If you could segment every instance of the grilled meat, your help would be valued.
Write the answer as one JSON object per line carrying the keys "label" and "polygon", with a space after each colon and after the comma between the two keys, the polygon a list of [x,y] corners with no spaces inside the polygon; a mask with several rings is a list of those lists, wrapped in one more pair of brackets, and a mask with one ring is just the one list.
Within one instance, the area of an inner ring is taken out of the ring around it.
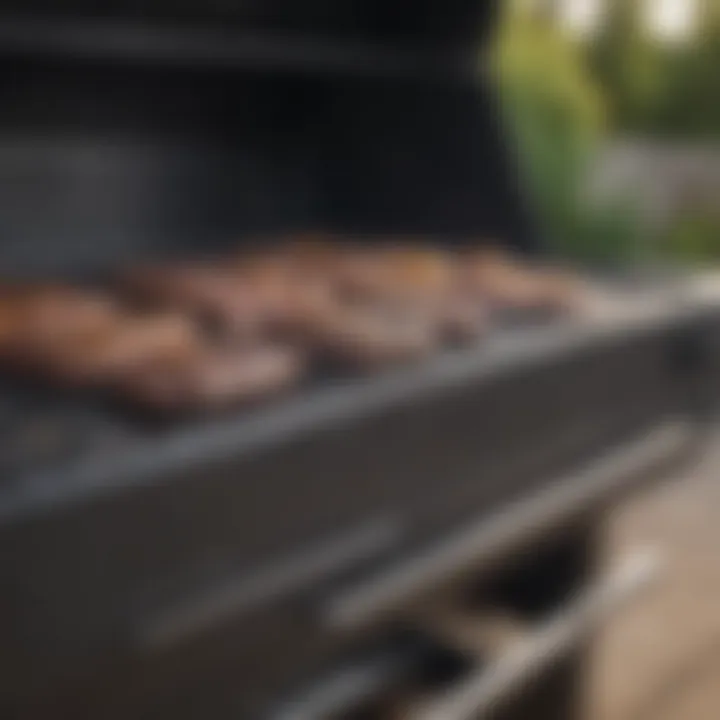
{"label": "grilled meat", "polygon": [[56,381],[76,385],[106,385],[114,380],[148,364],[165,361],[179,361],[195,353],[202,344],[202,340],[195,326],[187,317],[169,314],[158,314],[148,316],[124,317],[108,327],[56,341],[45,342],[45,347],[35,346],[33,357],[28,356],[28,362],[37,368],[46,376]]}
{"label": "grilled meat", "polygon": [[295,350],[285,347],[264,346],[251,348],[203,348],[194,353],[152,362],[121,378],[115,385],[116,392],[127,401],[150,410],[167,413],[207,410],[239,405],[258,400],[290,387],[300,379],[305,366],[303,356]]}

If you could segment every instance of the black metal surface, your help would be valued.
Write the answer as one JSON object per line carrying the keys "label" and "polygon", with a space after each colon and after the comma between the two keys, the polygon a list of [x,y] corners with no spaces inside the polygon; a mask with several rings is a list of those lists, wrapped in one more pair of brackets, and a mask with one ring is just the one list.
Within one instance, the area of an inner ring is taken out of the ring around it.
{"label": "black metal surface", "polygon": [[114,0],[99,7],[88,0],[67,0],[60,5],[49,0],[33,0],[26,2],[12,0],[3,5],[7,24],[23,21],[34,26],[60,21],[78,25],[91,21],[133,22],[142,27],[174,26],[204,27],[214,30],[240,28],[253,31],[256,37],[301,36],[347,40],[353,38],[363,41],[383,41],[393,45],[405,45],[419,49],[441,45],[454,48],[475,45],[491,30],[493,18],[500,4],[496,1],[456,0],[440,3],[435,0],[348,0],[338,3],[327,0],[307,0],[301,3],[290,0],[215,0],[209,3],[198,0]]}
{"label": "black metal surface", "polygon": [[678,332],[678,340],[675,345],[676,351],[673,355],[673,363],[678,372],[686,376],[688,385],[688,406],[699,419],[703,419],[709,424],[714,424],[720,410],[720,313],[711,310],[701,315]]}
{"label": "black metal surface", "polygon": [[14,65],[0,76],[0,234],[0,265],[5,273],[43,273],[91,271],[160,254],[203,254],[234,246],[243,239],[311,229],[430,235],[457,241],[493,236],[529,250],[538,242],[529,227],[488,88],[463,90],[404,83],[256,77],[243,75],[59,64],[50,66]]}
{"label": "black metal surface", "polygon": [[3,99],[0,199],[3,217],[0,263],[4,273],[47,273],[92,271],[161,254],[197,255],[237,244],[241,237],[297,230],[321,225],[316,172],[322,100],[314,87],[295,81],[265,83],[251,79],[241,81],[232,76],[87,66],[40,65],[33,63],[7,69],[0,82],[0,95]]}

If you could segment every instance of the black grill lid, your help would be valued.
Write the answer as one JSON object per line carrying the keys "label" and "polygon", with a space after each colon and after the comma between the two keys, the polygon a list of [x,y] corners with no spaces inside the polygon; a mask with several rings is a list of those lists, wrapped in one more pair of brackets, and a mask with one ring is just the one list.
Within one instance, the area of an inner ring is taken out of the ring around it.
{"label": "black grill lid", "polygon": [[495,94],[486,74],[479,72],[481,42],[490,29],[497,3],[457,0],[446,2],[313,1],[133,3],[103,3],[101,11],[82,0],[59,4],[36,0],[0,14],[0,272],[4,274],[86,273],[156,255],[209,253],[245,239],[316,229],[371,234],[433,235],[442,241],[459,242],[490,236],[531,251],[537,244],[536,229],[528,222],[500,122]]}
{"label": "black grill lid", "polygon": [[286,33],[302,36],[335,39],[352,37],[361,40],[387,41],[392,44],[443,45],[473,44],[489,30],[499,5],[498,0],[344,0],[160,0],[109,0],[99,3],[89,0],[66,0],[60,3],[49,0],[8,0],[3,6],[5,15],[30,21],[35,25],[44,20],[94,21],[115,20],[155,25],[182,24],[193,27],[203,24],[270,35]]}

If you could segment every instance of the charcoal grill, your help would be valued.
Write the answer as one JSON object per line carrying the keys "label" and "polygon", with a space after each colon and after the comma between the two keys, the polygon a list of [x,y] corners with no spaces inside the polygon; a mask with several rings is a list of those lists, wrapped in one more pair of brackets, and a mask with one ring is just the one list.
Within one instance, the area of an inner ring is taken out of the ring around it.
{"label": "charcoal grill", "polygon": [[[675,466],[691,449],[704,386],[698,330],[714,322],[715,311],[688,303],[658,302],[652,308],[585,325],[570,322],[502,333],[483,346],[447,353],[418,366],[368,379],[322,379],[252,412],[157,428],[120,415],[97,400],[5,385],[0,398],[3,441],[0,517],[2,709],[7,717],[179,718],[274,717],[340,667],[366,667],[363,658],[389,658],[365,690],[379,692],[418,650],[411,610],[438,593],[480,593],[539,617],[562,602],[592,573],[598,513],[632,482]],[[479,237],[502,238],[519,252],[543,254],[539,233],[523,202],[488,75],[478,71],[478,49],[493,27],[497,2],[347,2],[109,3],[92,11],[79,2],[23,3],[0,19],[3,107],[0,124],[0,264],[7,277],[63,276],[90,283],[117,265],[149,258],[200,256],[294,232],[319,229],[364,236],[419,235],[458,245]],[[571,718],[582,642],[525,698],[536,716]],[[352,698],[333,693],[329,714],[347,710]]]}

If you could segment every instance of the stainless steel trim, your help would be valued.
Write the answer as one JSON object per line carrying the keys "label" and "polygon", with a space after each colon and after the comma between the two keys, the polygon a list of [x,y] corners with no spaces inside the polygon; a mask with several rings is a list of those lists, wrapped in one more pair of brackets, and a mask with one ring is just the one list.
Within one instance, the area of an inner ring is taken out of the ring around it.
{"label": "stainless steel trim", "polygon": [[660,469],[678,457],[694,436],[692,426],[687,422],[680,420],[663,423],[647,433],[643,437],[612,450],[584,469],[556,481],[532,497],[518,502],[471,527],[423,556],[392,569],[369,581],[341,592],[320,608],[322,621],[332,629],[357,630],[397,612],[418,597],[471,571],[476,573],[499,557],[519,548],[544,532],[605,501],[640,475]]}
{"label": "stainless steel trim", "polygon": [[278,560],[254,571],[244,569],[235,577],[220,585],[203,590],[196,596],[180,602],[142,625],[138,634],[140,645],[145,649],[161,647],[184,639],[205,630],[230,617],[260,603],[317,581],[323,577],[352,564],[375,556],[387,550],[403,536],[406,528],[401,518],[388,517],[377,519],[345,534],[329,537],[323,541],[302,549],[292,556]]}
{"label": "stainless steel trim", "polygon": [[268,715],[269,720],[328,720],[339,717],[375,695],[389,689],[398,678],[412,666],[414,658],[410,653],[389,652],[381,656],[368,661],[340,669],[304,694],[286,701]]}

